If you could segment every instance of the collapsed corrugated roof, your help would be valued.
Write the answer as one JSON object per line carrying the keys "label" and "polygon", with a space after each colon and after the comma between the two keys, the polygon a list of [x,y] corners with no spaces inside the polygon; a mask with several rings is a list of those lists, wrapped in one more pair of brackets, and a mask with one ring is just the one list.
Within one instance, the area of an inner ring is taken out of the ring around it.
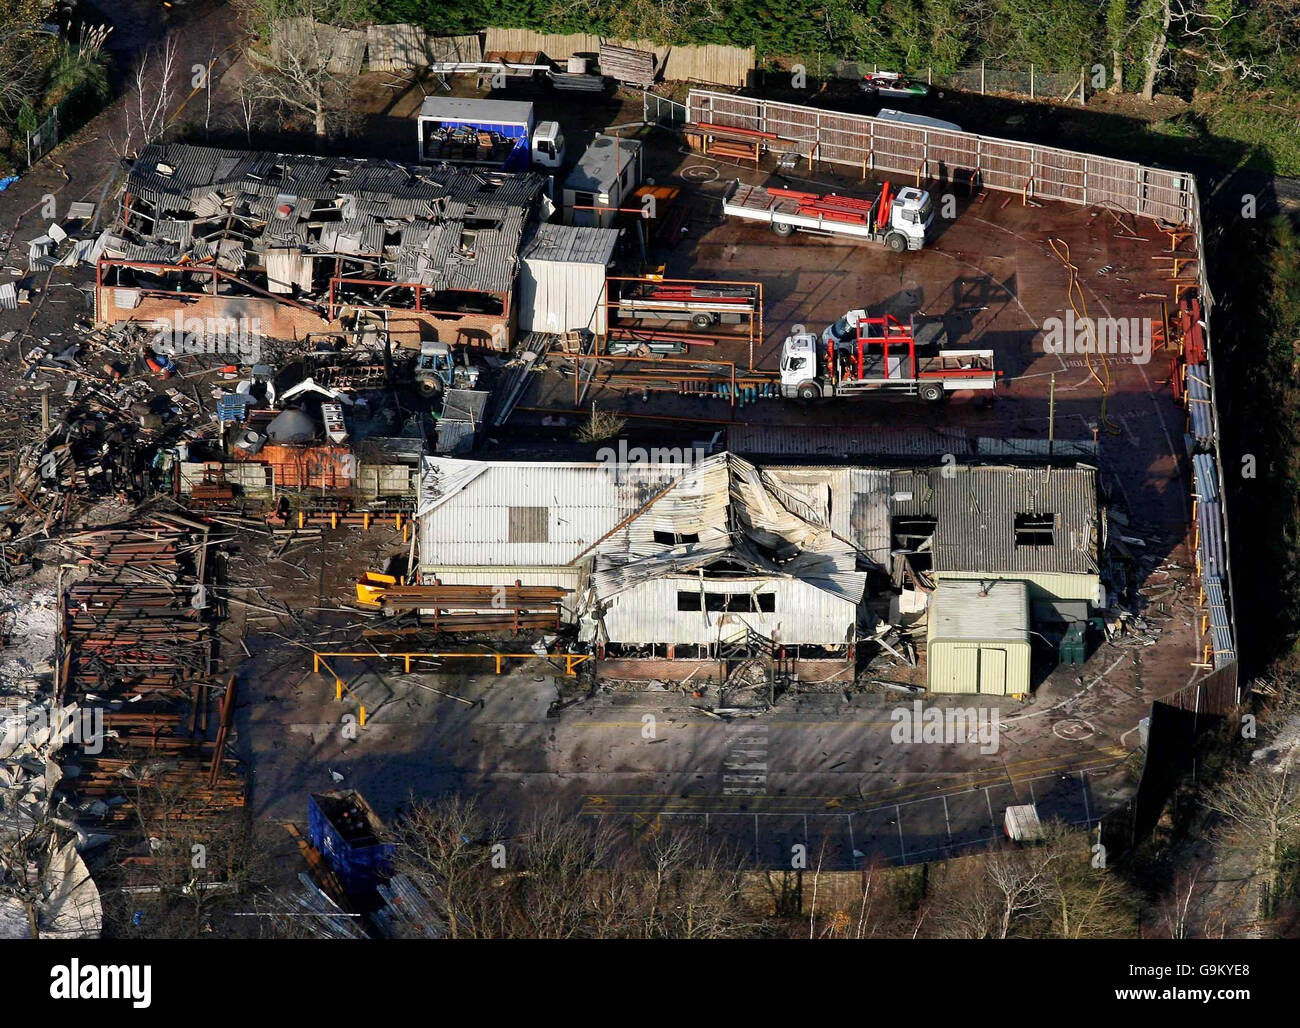
{"label": "collapsed corrugated roof", "polygon": [[819,507],[787,489],[777,476],[768,475],[742,459],[725,453],[704,459],[599,545],[591,582],[597,596],[604,599],[639,583],[670,574],[687,574],[723,562],[757,576],[796,578],[856,604],[865,589],[866,574],[856,570],[857,553],[831,530],[828,504]]}
{"label": "collapsed corrugated roof", "polygon": [[203,250],[206,257],[210,242],[238,240],[247,252],[294,248],[311,255],[340,255],[373,258],[378,266],[367,277],[426,285],[439,289],[505,293],[512,287],[522,238],[538,204],[545,181],[538,175],[403,165],[389,161],[220,150],[183,144],[154,144],[143,151],[131,169],[116,231],[122,242],[113,255],[172,264]]}

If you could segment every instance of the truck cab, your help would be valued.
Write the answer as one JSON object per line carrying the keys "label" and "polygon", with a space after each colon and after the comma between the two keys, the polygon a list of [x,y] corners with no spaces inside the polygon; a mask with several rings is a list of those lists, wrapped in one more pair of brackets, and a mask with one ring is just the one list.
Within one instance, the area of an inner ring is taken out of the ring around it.
{"label": "truck cab", "polygon": [[928,233],[934,219],[933,203],[929,192],[913,187],[904,187],[895,194],[891,206],[889,221],[890,229],[901,234],[906,238],[908,250],[917,250],[924,247]]}
{"label": "truck cab", "polygon": [[780,369],[781,395],[788,397],[805,397],[806,393],[814,397],[822,395],[817,383],[817,337],[811,333],[805,332],[787,337],[783,346]]}
{"label": "truck cab", "polygon": [[556,169],[562,165],[565,155],[565,139],[557,121],[545,121],[538,124],[532,138],[532,162],[535,167]]}

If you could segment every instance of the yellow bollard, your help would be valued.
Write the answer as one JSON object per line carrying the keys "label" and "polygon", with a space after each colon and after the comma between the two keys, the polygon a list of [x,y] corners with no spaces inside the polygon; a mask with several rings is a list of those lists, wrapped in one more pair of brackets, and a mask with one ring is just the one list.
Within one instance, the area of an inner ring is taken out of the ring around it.
{"label": "yellow bollard", "polygon": [[320,658],[319,654],[313,653],[313,673],[320,673]]}
{"label": "yellow bollard", "polygon": [[359,725],[364,728],[366,724],[366,709],[364,705],[359,705]]}
{"label": "yellow bollard", "polygon": [[338,516],[336,512],[331,512],[331,529],[337,529],[338,525]]}
{"label": "yellow bollard", "polygon": [[336,678],[336,701],[342,701],[343,697],[343,682],[341,678]]}
{"label": "yellow bollard", "polygon": [[304,513],[301,509],[298,513],[298,526],[300,529],[304,527],[305,523],[305,517]]}

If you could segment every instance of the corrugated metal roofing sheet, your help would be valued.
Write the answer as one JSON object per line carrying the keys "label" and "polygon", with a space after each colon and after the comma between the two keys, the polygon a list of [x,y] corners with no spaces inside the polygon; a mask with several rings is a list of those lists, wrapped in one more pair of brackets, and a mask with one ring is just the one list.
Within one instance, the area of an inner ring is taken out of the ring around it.
{"label": "corrugated metal roofing sheet", "polygon": [[[634,467],[598,464],[549,464],[470,461],[446,458],[425,459],[420,506],[422,562],[490,566],[566,564],[576,558],[688,469],[687,465],[649,465]],[[525,541],[510,538],[510,508],[545,508],[548,512],[546,541]]]}
{"label": "corrugated metal roofing sheet", "polygon": [[543,261],[607,265],[613,259],[613,253],[619,237],[619,230],[584,226],[569,226],[551,223],[544,223],[539,225],[522,249],[522,258],[527,261]]}
{"label": "corrugated metal roofing sheet", "polygon": [[[131,169],[128,192],[157,208],[155,213],[213,211],[207,217],[221,217],[221,196],[233,198],[236,213],[268,222],[257,248],[296,245],[316,252],[383,255],[386,219],[427,219],[442,226],[441,233],[409,231],[388,269],[395,281],[421,282],[438,288],[505,293],[513,284],[524,227],[545,185],[541,175],[411,166],[386,161],[219,150],[182,144],[157,144],[146,148]],[[189,241],[185,218],[161,221],[160,239],[168,242],[156,260],[175,261]],[[314,239],[306,227],[320,201],[343,208],[343,220],[324,224]],[[273,208],[286,201],[294,208],[290,218],[273,218]],[[466,245],[466,229],[473,231],[472,244]]]}
{"label": "corrugated metal roofing sheet", "polygon": [[[1090,468],[984,468],[953,466],[943,468],[893,472],[891,514],[935,517],[934,570],[1000,573],[1031,572],[1098,573],[1096,471]],[[1055,515],[1052,545],[1017,545],[1015,519],[1017,514]]]}
{"label": "corrugated metal roofing sheet", "polygon": [[927,639],[986,641],[1029,641],[1029,610],[1027,585],[1022,582],[1002,580],[990,583],[943,581],[931,596],[928,615]]}
{"label": "corrugated metal roofing sheet", "polygon": [[823,459],[850,460],[857,458],[909,458],[930,459],[949,454],[975,456],[974,447],[963,429],[921,429],[897,431],[830,426],[808,427],[749,423],[729,426],[727,430],[728,445],[732,452],[745,455],[818,457]]}

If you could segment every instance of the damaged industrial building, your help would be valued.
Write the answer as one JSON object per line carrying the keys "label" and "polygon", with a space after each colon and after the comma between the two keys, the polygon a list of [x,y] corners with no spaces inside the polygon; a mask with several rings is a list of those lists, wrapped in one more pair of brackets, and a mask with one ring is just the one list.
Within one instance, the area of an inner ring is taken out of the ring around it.
{"label": "damaged industrial building", "polygon": [[[929,691],[1028,694],[1030,625],[1056,637],[1071,630],[1082,637],[1093,611],[1106,606],[1099,559],[1105,543],[1093,467],[943,467],[899,470],[882,467],[759,466],[725,451],[694,462],[650,464],[518,462],[431,458],[425,460],[418,517],[421,580],[440,585],[551,586],[564,590],[566,618],[617,674],[661,676],[663,660],[699,661],[702,682],[730,674],[729,661],[763,658],[799,669],[801,662],[848,662],[885,647],[924,652],[941,625],[943,643],[963,640],[962,659],[976,660],[975,682],[942,663],[930,662]],[[1018,625],[1011,648],[984,621]],[[946,613],[969,594],[979,598],[961,617]]]}
{"label": "damaged industrial building", "polygon": [[256,323],[264,338],[305,341],[312,333],[386,331],[397,345],[435,338],[492,350],[507,350],[514,340],[516,272],[523,233],[545,214],[544,179],[535,173],[402,165],[389,161],[224,151],[181,144],[147,146],[131,166],[115,223],[97,242],[96,315],[101,323],[170,321],[179,302],[189,320]]}

